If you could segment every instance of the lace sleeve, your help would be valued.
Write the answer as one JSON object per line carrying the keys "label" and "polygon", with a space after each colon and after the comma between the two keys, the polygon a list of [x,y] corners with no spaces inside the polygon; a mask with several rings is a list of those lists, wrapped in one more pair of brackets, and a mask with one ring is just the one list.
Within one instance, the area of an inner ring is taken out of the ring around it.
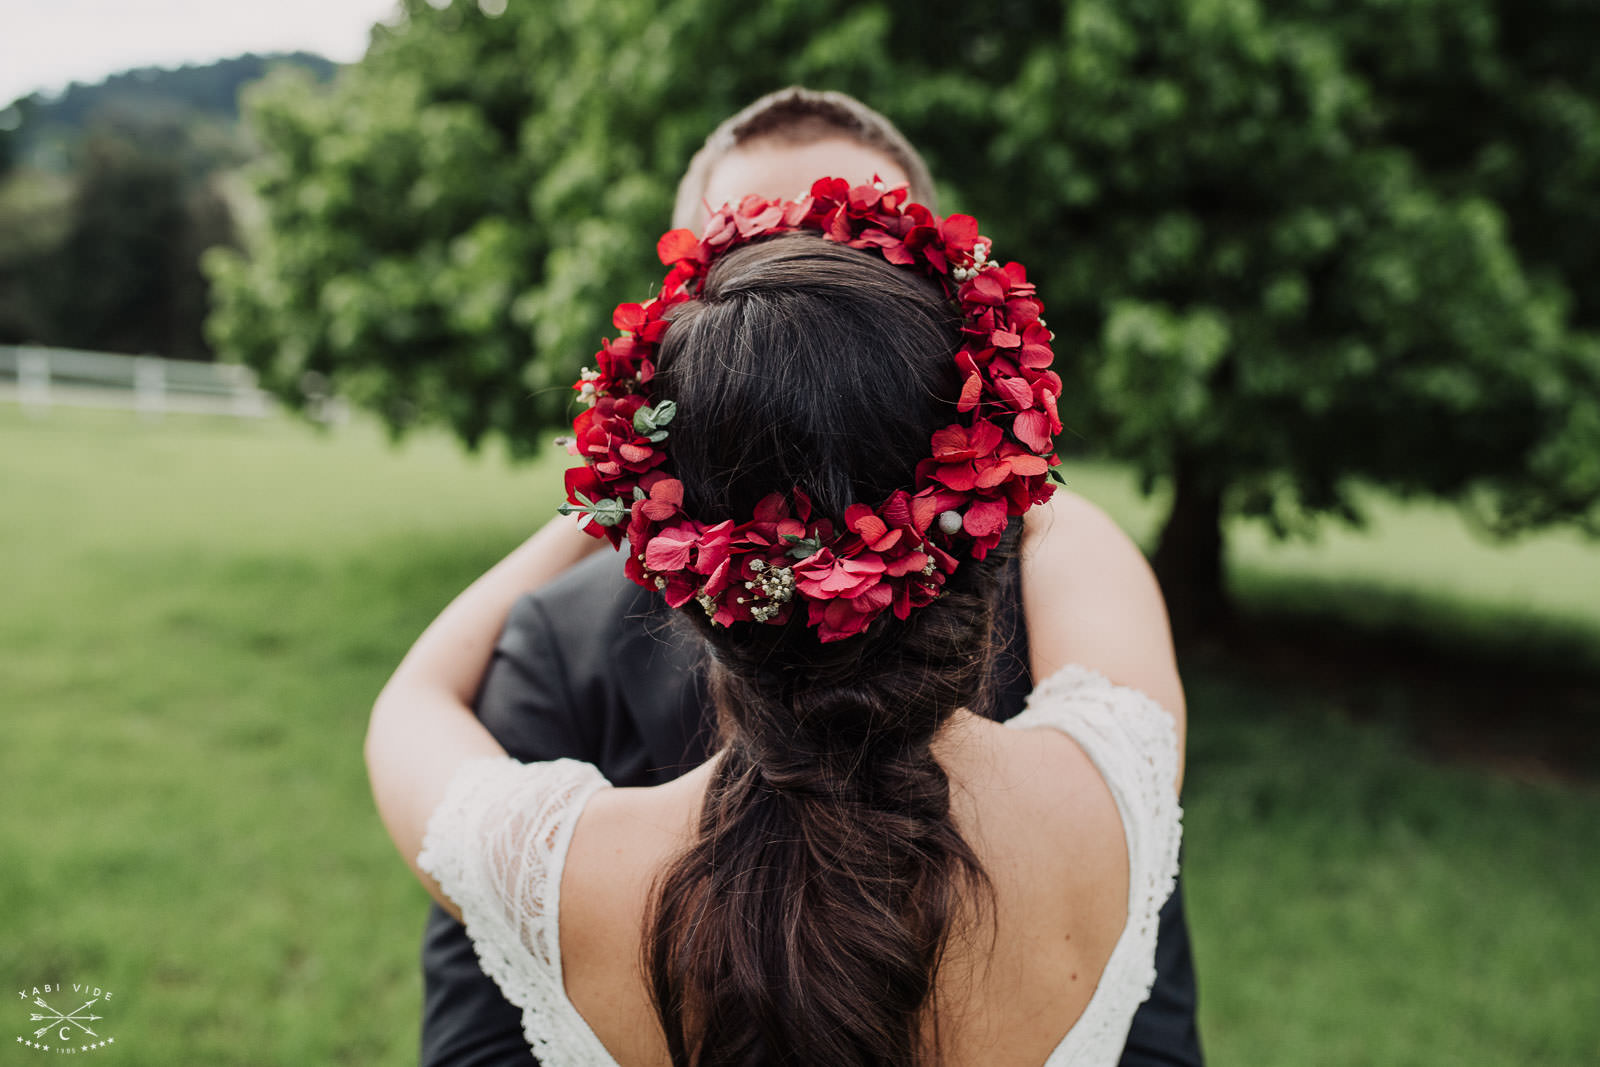
{"label": "lace sleeve", "polygon": [[580,1017],[568,1009],[562,978],[558,923],[560,876],[573,828],[588,796],[608,783],[594,766],[569,759],[527,764],[502,757],[468,760],[457,773],[429,822],[417,865],[433,877],[461,911],[466,930],[485,973],[494,980],[507,1000],[523,1010],[523,1029],[536,1053],[586,1047],[593,1037]]}
{"label": "lace sleeve", "polygon": [[1074,739],[1094,763],[1113,795],[1123,824],[1129,856],[1129,898],[1126,937],[1130,950],[1112,961],[1128,972],[1106,978],[1134,983],[1140,1003],[1147,997],[1155,979],[1154,952],[1159,910],[1175,888],[1182,814],[1175,791],[1178,755],[1177,733],[1172,715],[1141,691],[1115,684],[1091,669],[1069,664],[1035,687],[1023,712],[1006,724],[1022,728],[1048,726],[1062,730]]}

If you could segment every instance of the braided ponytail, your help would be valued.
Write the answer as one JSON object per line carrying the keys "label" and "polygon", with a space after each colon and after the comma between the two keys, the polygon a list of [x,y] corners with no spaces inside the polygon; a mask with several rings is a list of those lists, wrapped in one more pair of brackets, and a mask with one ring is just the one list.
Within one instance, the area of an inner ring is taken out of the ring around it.
{"label": "braided ponytail", "polygon": [[963,889],[981,901],[988,884],[978,860],[951,821],[949,782],[930,750],[934,735],[956,708],[973,703],[986,669],[991,610],[984,597],[955,591],[841,657],[837,645],[811,647],[820,654],[776,667],[717,648],[711,680],[726,745],[702,808],[699,839],[664,876],[648,933],[648,970],[674,1063],[707,1067],[798,1064],[907,1065],[916,1063],[942,953],[959,916]]}
{"label": "braided ponytail", "polygon": [[[724,744],[704,801],[696,840],[660,877],[644,934],[645,970],[676,1067],[745,1067],[818,1064],[910,1067],[925,1060],[939,964],[951,936],[979,913],[990,889],[983,868],[951,820],[950,784],[931,747],[955,711],[978,704],[990,669],[996,578],[1004,552],[961,564],[938,600],[900,620],[885,612],[857,637],[823,645],[798,612],[786,626],[712,627],[698,610],[684,613],[711,649],[711,688]],[[953,313],[933,284],[865,254],[809,236],[784,236],[733,251],[714,267],[698,300],[678,308],[660,352],[657,392],[675,399],[674,458],[690,512],[709,521],[747,512],[768,492],[801,487],[824,514],[840,515],[851,500],[879,500],[910,481],[933,431],[949,423],[957,389],[950,358],[959,342]]]}

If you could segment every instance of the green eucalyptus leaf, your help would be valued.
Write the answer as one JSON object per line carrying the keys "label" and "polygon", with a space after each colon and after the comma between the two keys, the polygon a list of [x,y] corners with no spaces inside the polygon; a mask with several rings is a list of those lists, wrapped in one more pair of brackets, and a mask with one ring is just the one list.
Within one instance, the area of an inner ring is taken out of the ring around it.
{"label": "green eucalyptus leaf", "polygon": [[783,540],[791,545],[787,552],[789,556],[797,560],[807,559],[821,550],[820,540],[815,538],[801,538],[794,535],[783,535]]}

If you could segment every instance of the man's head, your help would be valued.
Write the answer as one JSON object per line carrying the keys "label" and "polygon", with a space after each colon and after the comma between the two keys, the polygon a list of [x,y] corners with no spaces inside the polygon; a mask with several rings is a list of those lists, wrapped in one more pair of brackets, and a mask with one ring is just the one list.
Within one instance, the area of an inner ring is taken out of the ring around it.
{"label": "man's head", "polygon": [[876,173],[891,184],[909,183],[911,199],[934,208],[935,192],[925,161],[889,120],[847,94],[792,87],[764,96],[720,124],[693,158],[678,188],[672,225],[700,231],[707,219],[706,209],[754,193],[771,198],[796,196],[806,191],[817,177],[832,176],[865,183]]}

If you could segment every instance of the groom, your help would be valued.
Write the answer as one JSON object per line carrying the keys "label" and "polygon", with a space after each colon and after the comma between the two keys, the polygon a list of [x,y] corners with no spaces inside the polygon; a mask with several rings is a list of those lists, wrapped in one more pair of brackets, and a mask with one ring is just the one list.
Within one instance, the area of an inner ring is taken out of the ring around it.
{"label": "groom", "polygon": [[[713,726],[695,652],[673,627],[661,599],[623,577],[620,557],[572,527],[550,554],[543,584],[520,599],[510,614],[478,695],[477,714],[510,754],[525,761],[572,757],[594,763],[615,786],[657,785],[702,762],[714,747]],[[771,197],[797,195],[824,174],[865,182],[876,173],[890,184],[909,183],[912,200],[933,206],[935,195],[926,165],[890,122],[847,95],[791,89],[766,96],[720,125],[693,160],[679,187],[673,225],[701,229],[706,209],[754,192]],[[425,995],[421,1057],[423,1067],[486,1067],[530,1062],[518,1014],[482,972],[461,926],[433,904],[423,940]],[[1195,1021],[1195,987],[1180,885],[1161,913],[1155,989],[1135,1017],[1123,1057],[1124,1067],[1202,1063]],[[1009,588],[998,634],[1006,642],[997,668],[998,718],[1016,714],[1028,689],[1026,633],[1021,621],[1019,589]],[[1088,553],[1061,565],[1092,572],[1098,562]]]}

